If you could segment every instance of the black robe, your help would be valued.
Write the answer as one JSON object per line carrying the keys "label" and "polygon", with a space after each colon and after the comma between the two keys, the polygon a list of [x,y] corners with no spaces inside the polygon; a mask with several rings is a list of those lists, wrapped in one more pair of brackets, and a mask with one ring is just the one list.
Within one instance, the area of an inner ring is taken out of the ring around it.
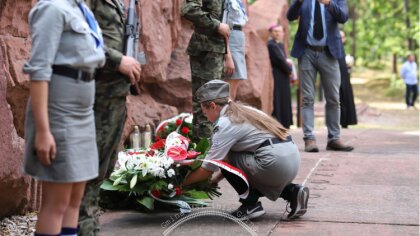
{"label": "black robe", "polygon": [[338,60],[339,62],[341,78],[340,95],[340,112],[341,110],[340,122],[341,126],[345,128],[349,125],[353,125],[357,124],[357,114],[355,106],[352,86],[350,80],[350,75],[346,63],[344,56]]}
{"label": "black robe", "polygon": [[291,66],[287,63],[286,59],[286,55],[284,49],[284,45],[273,40],[268,40],[268,47],[274,81],[273,113],[272,114],[285,128],[289,128],[293,124],[292,111],[291,101],[290,80],[289,76],[292,71]]}

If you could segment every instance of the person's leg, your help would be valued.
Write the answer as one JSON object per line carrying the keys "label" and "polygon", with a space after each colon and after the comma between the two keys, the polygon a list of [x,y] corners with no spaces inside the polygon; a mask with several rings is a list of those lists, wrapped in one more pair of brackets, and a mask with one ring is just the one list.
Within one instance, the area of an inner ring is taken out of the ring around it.
{"label": "person's leg", "polygon": [[210,137],[212,131],[211,126],[211,124],[204,115],[201,108],[200,103],[196,100],[195,93],[201,86],[208,82],[208,81],[201,78],[200,77],[192,76],[192,92],[193,96],[192,101],[193,117],[193,121],[192,130],[193,136],[192,141],[195,142],[199,142],[199,140],[205,137]]}
{"label": "person's leg", "polygon": [[230,85],[230,98],[234,101],[235,101],[238,87],[239,85],[240,79],[228,79],[227,81]]}
{"label": "person's leg", "polygon": [[328,141],[337,140],[340,138],[340,95],[339,91],[341,82],[340,75],[338,60],[334,58],[325,52],[320,55],[318,62],[318,67],[320,72],[322,84],[326,101],[325,110],[325,120],[328,131]]}
{"label": "person's leg", "polygon": [[242,205],[237,209],[230,214],[238,218],[242,218],[253,219],[265,214],[265,212],[261,204],[258,199],[263,196],[257,189],[253,188],[248,189],[248,187],[242,179],[238,176],[228,171],[221,169],[221,173],[225,178],[231,185],[233,187],[240,197],[240,201]]}
{"label": "person's leg", "polygon": [[407,106],[413,106],[413,108],[415,104],[415,100],[417,99],[418,90],[417,92],[417,85],[407,85],[407,91],[406,100],[407,100],[409,105]]}
{"label": "person's leg", "polygon": [[61,233],[62,223],[64,216],[69,204],[71,196],[72,188],[72,183],[57,183],[47,182],[43,181],[42,184],[42,199],[41,206],[40,210],[38,214],[38,220],[36,226],[36,234],[53,235],[58,235]]}
{"label": "person's leg", "polygon": [[95,114],[96,135],[99,158],[99,174],[98,178],[87,182],[85,192],[80,206],[79,225],[80,228],[79,235],[84,236],[96,235],[99,230],[99,221],[98,217],[99,207],[99,196],[101,183],[112,173],[117,156],[117,149],[123,129],[126,117],[126,101],[125,97],[121,97],[109,98],[101,95],[97,95],[94,108]]}
{"label": "person's leg", "polygon": [[413,91],[412,102],[411,102],[413,107],[415,107],[416,99],[417,101],[418,91],[418,85],[416,84],[411,87],[413,87]]}
{"label": "person's leg", "polygon": [[411,105],[410,97],[411,89],[410,85],[406,84],[406,89],[405,98],[407,107],[408,109]]}
{"label": "person's leg", "polygon": [[79,211],[81,200],[83,196],[86,183],[87,182],[81,182],[77,183],[72,184],[72,190],[69,204],[67,209],[64,215],[62,225],[62,230],[61,234],[64,235],[76,235],[79,215]]}
{"label": "person's leg", "polygon": [[317,70],[314,66],[314,62],[316,54],[310,50],[306,50],[303,56],[299,60],[299,67],[301,78],[300,83],[300,87],[302,94],[302,103],[301,107],[302,111],[302,120],[304,136],[304,140],[314,140],[315,138],[313,133],[314,125],[314,108],[315,86],[315,82],[316,78]]}
{"label": "person's leg", "polygon": [[[223,176],[230,184],[235,190],[238,194],[240,196],[245,199],[249,194],[247,193],[248,187],[246,184],[239,176],[228,171],[227,170],[221,169],[221,173]],[[259,200],[257,199],[258,200],[254,202],[256,202]]]}
{"label": "person's leg", "polygon": [[196,56],[190,56],[190,62],[192,81],[192,95],[193,117],[193,141],[197,142],[201,139],[206,138],[210,138],[212,130],[211,124],[203,114],[201,108],[200,103],[196,100],[195,93],[200,87],[209,81],[222,78],[224,54],[220,53],[208,52],[203,52]]}
{"label": "person's leg", "polygon": [[290,211],[287,217],[291,219],[297,218],[305,214],[307,210],[307,206],[309,197],[309,190],[307,187],[297,184],[289,183],[283,190],[280,196],[280,197],[289,202],[290,206]]}

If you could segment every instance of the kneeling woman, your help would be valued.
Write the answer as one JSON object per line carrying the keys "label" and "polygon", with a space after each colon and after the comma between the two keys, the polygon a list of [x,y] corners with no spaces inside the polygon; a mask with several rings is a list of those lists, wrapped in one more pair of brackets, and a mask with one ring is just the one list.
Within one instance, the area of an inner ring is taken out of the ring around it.
{"label": "kneeling woman", "polygon": [[[249,182],[249,188],[234,174],[222,169],[220,175],[213,178],[212,182],[217,183],[224,177],[239,194],[242,205],[232,213],[235,217],[252,219],[260,216],[265,213],[258,198],[264,196],[273,201],[280,197],[289,202],[291,210],[288,215],[289,220],[305,214],[309,195],[309,188],[291,183],[298,173],[300,162],[300,157],[298,149],[284,127],[273,118],[254,108],[233,102],[229,98],[229,84],[220,80],[214,80],[205,84],[197,90],[195,96],[200,103],[204,114],[214,125],[212,140],[212,145],[205,160],[222,160],[244,172]],[[203,162],[201,167],[186,178],[184,185],[195,183],[209,178],[213,172],[217,171],[218,167],[208,162]]]}

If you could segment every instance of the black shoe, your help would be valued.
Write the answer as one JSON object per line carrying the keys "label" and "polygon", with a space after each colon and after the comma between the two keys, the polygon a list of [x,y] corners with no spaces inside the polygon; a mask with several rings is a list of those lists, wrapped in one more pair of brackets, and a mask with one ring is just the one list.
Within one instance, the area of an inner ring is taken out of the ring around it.
{"label": "black shoe", "polygon": [[309,189],[306,187],[301,185],[297,185],[293,188],[291,196],[290,205],[291,210],[287,217],[288,219],[292,219],[297,218],[305,214],[307,209],[307,205],[309,197]]}
{"label": "black shoe", "polygon": [[329,141],[327,144],[326,150],[339,151],[344,151],[348,152],[353,150],[354,148],[355,147],[345,145],[339,140],[331,140],[333,141]]}
{"label": "black shoe", "polygon": [[241,220],[249,219],[253,219],[261,216],[265,214],[265,212],[261,204],[261,202],[257,202],[255,205],[251,205],[247,206],[246,205],[242,205],[236,210],[231,213],[231,215]]}

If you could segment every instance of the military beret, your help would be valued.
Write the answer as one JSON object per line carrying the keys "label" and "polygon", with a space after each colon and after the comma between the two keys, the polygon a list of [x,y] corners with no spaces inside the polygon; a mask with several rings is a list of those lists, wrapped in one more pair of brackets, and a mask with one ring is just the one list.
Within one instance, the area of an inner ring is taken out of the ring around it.
{"label": "military beret", "polygon": [[201,102],[211,101],[220,98],[225,98],[230,96],[229,91],[230,86],[227,82],[220,80],[211,80],[203,85],[196,91],[195,95],[198,102],[203,103]]}

